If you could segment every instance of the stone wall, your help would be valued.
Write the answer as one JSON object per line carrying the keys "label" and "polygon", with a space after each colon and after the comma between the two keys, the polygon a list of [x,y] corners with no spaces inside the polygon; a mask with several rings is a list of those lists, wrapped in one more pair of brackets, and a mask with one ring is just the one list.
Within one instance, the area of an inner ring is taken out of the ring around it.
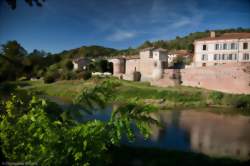
{"label": "stone wall", "polygon": [[[220,91],[229,93],[242,94],[250,94],[250,63],[236,63],[234,64],[227,64],[215,66],[201,67],[189,68],[180,70],[182,85],[195,87],[199,87],[207,89]],[[169,81],[173,74],[173,73],[170,71],[174,69],[169,69],[164,71],[163,79],[161,79],[156,82],[152,82],[152,84],[156,85],[161,86],[171,85],[172,83],[173,82]]]}
{"label": "stone wall", "polygon": [[140,69],[139,59],[128,59],[126,60],[126,64],[125,71],[126,69],[125,74],[128,75],[132,75],[134,71],[139,71]]}

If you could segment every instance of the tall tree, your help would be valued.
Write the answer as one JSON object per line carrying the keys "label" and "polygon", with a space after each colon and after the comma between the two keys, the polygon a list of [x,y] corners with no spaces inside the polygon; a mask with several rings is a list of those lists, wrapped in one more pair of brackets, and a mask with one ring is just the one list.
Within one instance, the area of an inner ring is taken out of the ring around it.
{"label": "tall tree", "polygon": [[[33,6],[35,4],[37,6],[41,7],[44,1],[45,3],[45,0],[44,0],[25,0],[25,1],[29,6]],[[7,5],[11,5],[10,6],[13,10],[16,9],[17,3],[17,1],[15,0],[4,0],[9,4]]]}

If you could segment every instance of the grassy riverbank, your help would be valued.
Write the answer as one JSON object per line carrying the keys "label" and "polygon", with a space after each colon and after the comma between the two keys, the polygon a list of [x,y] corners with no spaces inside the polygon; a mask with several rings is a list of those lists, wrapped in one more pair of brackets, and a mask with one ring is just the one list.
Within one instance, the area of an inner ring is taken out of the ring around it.
{"label": "grassy riverbank", "polygon": [[[125,102],[129,100],[134,99],[140,100],[145,102],[157,105],[164,108],[189,107],[204,107],[208,106],[225,107],[232,107],[241,108],[244,110],[249,110],[250,106],[250,95],[236,95],[217,92],[199,88],[180,86],[163,88],[154,86],[150,86],[149,83],[135,82],[120,80],[113,78],[108,78],[112,81],[114,81],[120,85],[114,88],[115,94],[115,102]],[[94,78],[87,81],[80,80],[60,81],[53,83],[49,84],[45,84],[41,81],[30,81],[14,83],[12,84],[17,84],[20,89],[24,89],[29,91],[33,91],[52,96],[58,97],[66,101],[72,102],[73,100],[83,89],[90,88],[99,84],[105,79],[98,78]]]}

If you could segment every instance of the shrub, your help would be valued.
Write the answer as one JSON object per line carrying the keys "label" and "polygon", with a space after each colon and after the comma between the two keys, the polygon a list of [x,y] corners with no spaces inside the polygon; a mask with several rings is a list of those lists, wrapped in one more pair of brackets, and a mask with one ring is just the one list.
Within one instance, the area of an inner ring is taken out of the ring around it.
{"label": "shrub", "polygon": [[51,83],[55,82],[55,80],[53,76],[51,75],[46,75],[44,78],[44,83]]}
{"label": "shrub", "polygon": [[238,108],[250,108],[250,97],[244,96],[240,96],[240,97],[233,99],[231,104],[232,104],[233,107]]}
{"label": "shrub", "polygon": [[213,91],[209,96],[209,97],[213,102],[214,103],[219,104],[217,103],[221,103],[222,98],[224,97],[223,93],[215,91]]}
{"label": "shrub", "polygon": [[92,76],[91,72],[85,71],[80,71],[82,72],[78,72],[76,76],[77,79],[82,79],[87,80],[91,78]]}
{"label": "shrub", "polygon": [[90,79],[92,75],[90,72],[83,72],[83,79],[86,80]]}
{"label": "shrub", "polygon": [[62,79],[60,80],[73,80],[77,78],[76,74],[74,72],[70,72],[66,71],[67,72],[63,72],[60,78]]}
{"label": "shrub", "polygon": [[64,67],[68,70],[72,70],[73,68],[73,64],[71,60],[67,60],[64,64]]}

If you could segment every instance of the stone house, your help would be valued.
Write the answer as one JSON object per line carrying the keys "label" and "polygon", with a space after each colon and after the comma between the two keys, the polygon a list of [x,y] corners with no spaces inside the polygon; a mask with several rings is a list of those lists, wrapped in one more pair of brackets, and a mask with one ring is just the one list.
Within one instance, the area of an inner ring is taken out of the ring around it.
{"label": "stone house", "polygon": [[194,44],[195,48],[194,55],[194,61],[193,66],[199,67],[200,66],[211,66],[221,64],[231,63],[244,62],[250,62],[250,33],[226,33],[219,36],[216,36],[215,32],[211,32],[209,37],[204,38],[196,40],[195,40]]}

